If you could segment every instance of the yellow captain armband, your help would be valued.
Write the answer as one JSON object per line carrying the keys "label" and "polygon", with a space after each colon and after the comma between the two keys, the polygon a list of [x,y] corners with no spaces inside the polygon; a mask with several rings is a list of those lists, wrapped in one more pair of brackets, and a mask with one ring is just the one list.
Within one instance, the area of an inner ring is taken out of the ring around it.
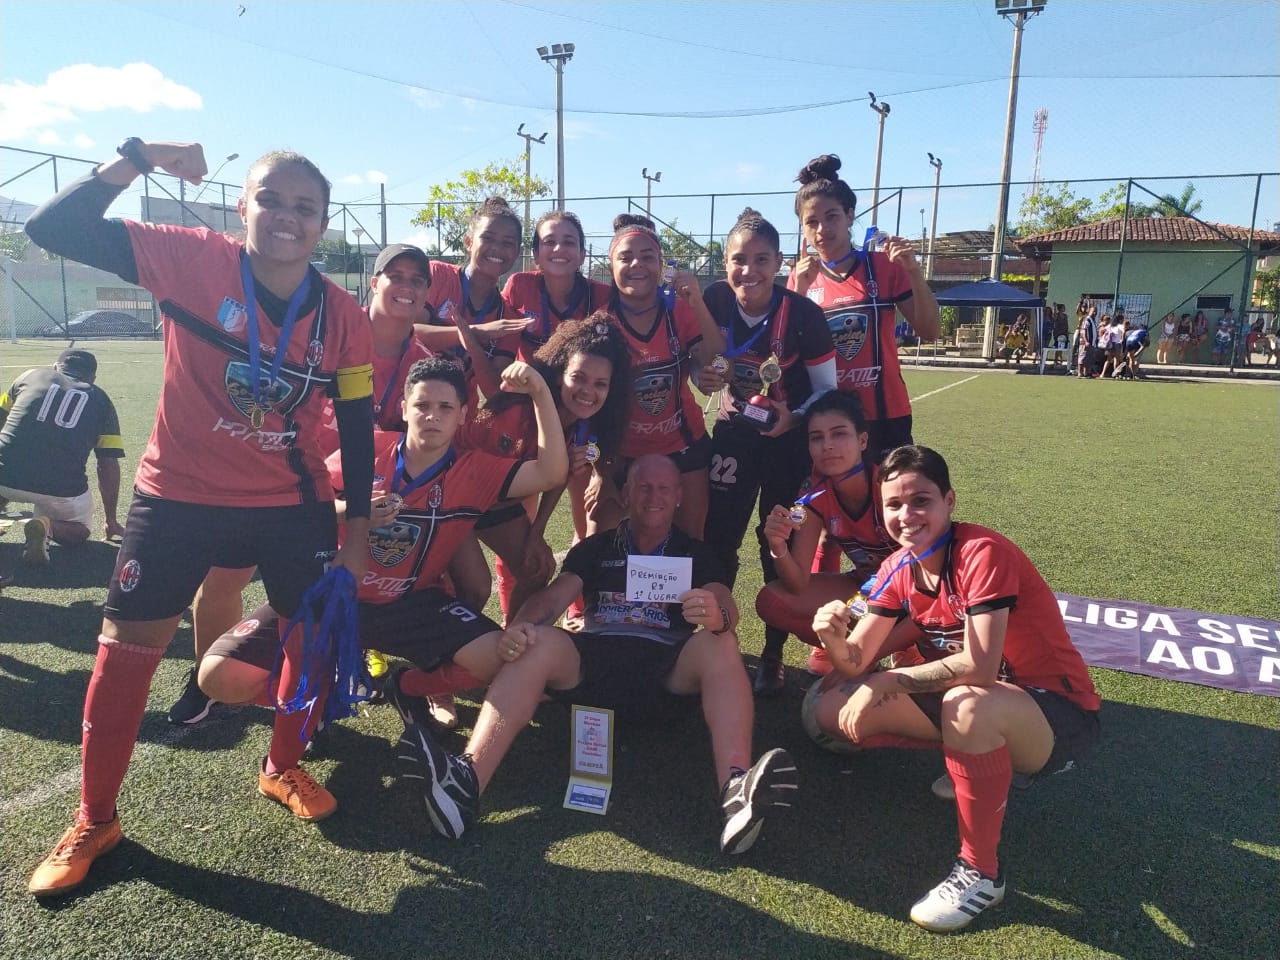
{"label": "yellow captain armband", "polygon": [[95,451],[118,451],[123,455],[123,444],[121,435],[100,435],[94,447]]}
{"label": "yellow captain armband", "polygon": [[342,368],[336,371],[337,394],[336,399],[343,400],[351,400],[373,396],[373,367],[371,363],[347,368]]}

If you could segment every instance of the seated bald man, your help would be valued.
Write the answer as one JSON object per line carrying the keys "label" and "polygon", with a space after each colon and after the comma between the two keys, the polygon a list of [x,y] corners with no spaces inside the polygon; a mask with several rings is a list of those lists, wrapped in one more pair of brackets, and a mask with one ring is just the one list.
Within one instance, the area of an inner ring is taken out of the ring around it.
{"label": "seated bald man", "polygon": [[[459,838],[479,815],[479,799],[520,730],[531,720],[544,692],[561,701],[615,708],[620,715],[674,705],[679,698],[699,696],[710,737],[724,819],[720,840],[721,852],[740,855],[755,843],[769,808],[789,806],[798,786],[795,765],[786,750],[772,749],[750,764],[754,701],[734,630],[739,615],[714,553],[673,526],[681,492],[679,469],[668,457],[652,455],[638,458],[630,467],[623,493],[629,516],[617,528],[590,536],[571,549],[556,580],[518,610],[498,647],[505,662],[492,681],[465,753],[452,756],[438,743],[429,723],[408,722],[396,757],[402,778],[420,788],[433,829],[446,837]],[[627,555],[691,557],[693,587],[672,604],[626,601]],[[580,593],[585,604],[585,630],[573,635],[552,625]]]}

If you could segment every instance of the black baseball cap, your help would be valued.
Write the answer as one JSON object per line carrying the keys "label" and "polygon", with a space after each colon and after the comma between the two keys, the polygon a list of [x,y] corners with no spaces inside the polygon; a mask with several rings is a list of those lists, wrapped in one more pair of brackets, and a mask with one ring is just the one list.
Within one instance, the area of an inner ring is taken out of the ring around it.
{"label": "black baseball cap", "polygon": [[92,382],[96,376],[97,362],[95,357],[91,352],[80,349],[66,349],[59,355],[56,365],[59,369],[68,375],[85,382]]}
{"label": "black baseball cap", "polygon": [[429,275],[429,259],[426,253],[420,248],[410,244],[397,243],[386,246],[379,254],[375,261],[373,273],[377,275],[382,273],[393,260],[401,256],[409,256]]}

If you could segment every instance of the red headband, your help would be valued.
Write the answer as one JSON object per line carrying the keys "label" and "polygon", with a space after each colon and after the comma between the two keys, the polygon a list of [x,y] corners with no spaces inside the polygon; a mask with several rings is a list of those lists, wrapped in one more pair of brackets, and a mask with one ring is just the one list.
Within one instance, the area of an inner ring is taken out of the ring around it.
{"label": "red headband", "polygon": [[661,244],[654,232],[645,228],[638,226],[631,226],[616,233],[609,247],[610,260],[614,251],[619,243],[624,239],[633,235],[640,235],[649,239],[654,242],[660,256],[662,252]]}

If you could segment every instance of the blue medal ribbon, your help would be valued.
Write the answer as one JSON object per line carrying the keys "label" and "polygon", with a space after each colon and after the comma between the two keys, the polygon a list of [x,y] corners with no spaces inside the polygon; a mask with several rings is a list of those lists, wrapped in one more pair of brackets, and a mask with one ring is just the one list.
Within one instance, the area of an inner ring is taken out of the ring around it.
{"label": "blue medal ribbon", "polygon": [[733,359],[743,354],[751,348],[754,344],[768,329],[782,298],[781,292],[775,285],[768,312],[753,335],[740,346],[735,343],[733,336],[734,321],[730,322],[725,330],[726,347],[721,355],[728,359]]}
{"label": "blue medal ribbon", "polygon": [[405,484],[404,455],[404,436],[397,445],[396,467],[391,484],[391,491],[406,500],[409,495],[429,482],[453,465],[456,458],[454,447],[451,445],[446,453],[429,468],[417,477]]}
{"label": "blue medal ribbon", "polygon": [[495,288],[478,311],[473,308],[470,296],[470,286],[469,267],[460,270],[460,280],[462,295],[462,305],[464,309],[471,313],[472,317],[477,320],[483,322],[484,317],[494,310],[500,299],[500,292]]}
{"label": "blue medal ribbon", "polygon": [[270,405],[265,389],[265,384],[274,387],[283,363],[293,328],[310,289],[310,267],[288,302],[271,365],[269,379],[264,379],[261,374],[261,365],[259,331],[257,316],[255,283],[247,251],[241,249],[241,276],[245,299],[249,372],[255,404],[262,408]]}
{"label": "blue medal ribbon", "polygon": [[[890,570],[883,583],[879,585],[867,599],[868,603],[874,602],[887,588],[897,571],[914,563],[922,562],[939,549],[951,541],[952,537],[952,531],[950,529],[918,557],[908,551],[907,555],[902,559]],[[869,583],[873,582],[877,578],[873,577]],[[864,589],[868,585],[864,584]]]}
{"label": "blue medal ribbon", "polygon": [[861,248],[853,246],[847,254],[835,261],[822,261],[823,266],[833,271],[839,266],[852,258],[857,258],[853,269],[856,269],[857,262],[865,261],[868,257],[870,245],[876,236],[880,232],[878,226],[874,225],[867,228]]}
{"label": "blue medal ribbon", "polygon": [[[328,570],[303,596],[298,612],[285,627],[269,681],[269,689],[277,689],[284,655],[285,641],[299,625],[304,630],[298,685],[289,700],[276,699],[276,711],[287,714],[306,709],[309,716],[327,683],[333,683],[323,713],[323,722],[328,723],[356,714],[355,704],[368,699],[372,684],[365,666],[358,621],[355,578],[346,568],[336,567]],[[303,726],[302,739],[307,737],[308,723]]]}
{"label": "blue medal ribbon", "polygon": [[402,345],[396,367],[396,372],[391,378],[385,388],[381,398],[374,410],[375,417],[380,416],[381,411],[386,405],[396,384],[399,371],[410,345],[412,338],[412,334],[406,338]]}
{"label": "blue medal ribbon", "polygon": [[[626,531],[627,553],[637,555],[645,555],[640,553],[636,548],[634,540],[631,531],[629,520],[626,525]],[[665,556],[665,551],[671,538],[671,531],[669,531],[666,537],[657,547],[655,551],[647,555],[654,556]]]}
{"label": "blue medal ribbon", "polygon": [[553,313],[557,317],[563,321],[571,318],[585,297],[588,289],[587,283],[578,274],[575,278],[573,290],[566,309],[562,312],[553,306],[545,282],[545,278],[539,277],[542,315],[542,332],[541,336],[544,342],[551,336],[551,317]]}

